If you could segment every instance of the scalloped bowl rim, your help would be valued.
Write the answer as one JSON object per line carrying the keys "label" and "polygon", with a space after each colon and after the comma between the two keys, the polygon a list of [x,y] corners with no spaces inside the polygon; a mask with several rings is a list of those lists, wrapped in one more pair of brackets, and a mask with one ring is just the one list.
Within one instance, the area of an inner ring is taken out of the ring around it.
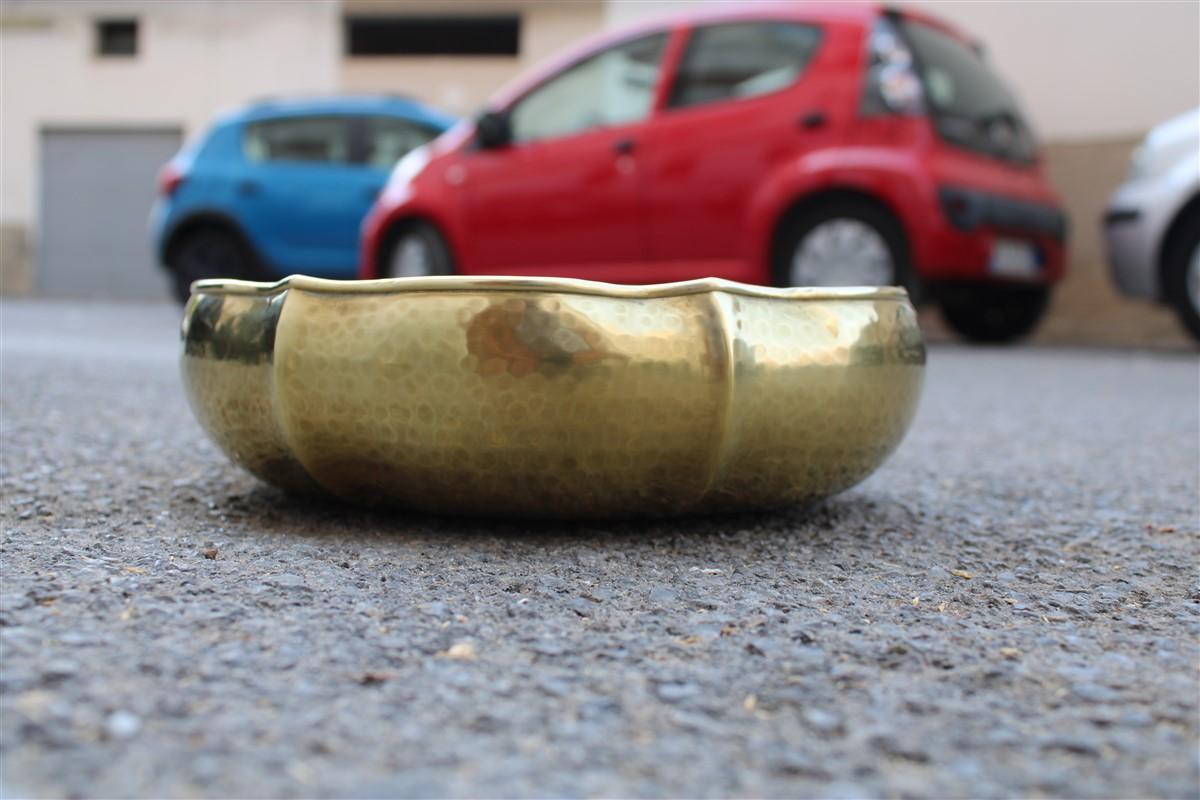
{"label": "scalloped bowl rim", "polygon": [[909,297],[904,287],[880,287],[866,286],[777,288],[748,284],[717,278],[706,278],[686,281],[640,285],[616,284],[582,279],[497,275],[475,276],[440,276],[359,280],[334,280],[301,275],[292,275],[273,282],[260,282],[231,279],[207,279],[194,282],[190,287],[192,294],[216,294],[266,296],[281,294],[291,288],[323,294],[369,294],[381,295],[405,293],[464,291],[541,292],[638,299],[680,296],[710,292],[721,292],[752,297],[791,300],[903,300]]}

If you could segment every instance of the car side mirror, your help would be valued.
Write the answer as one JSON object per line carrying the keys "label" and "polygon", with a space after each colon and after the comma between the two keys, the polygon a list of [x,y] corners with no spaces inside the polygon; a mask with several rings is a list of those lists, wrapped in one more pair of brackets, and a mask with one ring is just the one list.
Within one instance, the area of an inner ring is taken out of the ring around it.
{"label": "car side mirror", "polygon": [[479,115],[476,120],[477,140],[481,148],[488,149],[499,148],[510,144],[512,139],[512,131],[507,117],[500,113],[488,111]]}

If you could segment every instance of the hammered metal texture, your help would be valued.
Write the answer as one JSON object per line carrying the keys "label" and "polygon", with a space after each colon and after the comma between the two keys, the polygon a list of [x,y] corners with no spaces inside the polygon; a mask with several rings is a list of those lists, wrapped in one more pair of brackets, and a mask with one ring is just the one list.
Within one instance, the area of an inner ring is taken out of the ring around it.
{"label": "hammered metal texture", "polygon": [[570,280],[452,277],[343,283],[295,276],[273,285],[211,280],[196,284],[184,318],[182,373],[192,409],[211,438],[232,460],[261,478],[293,492],[327,492],[343,499],[457,514],[577,517],[649,515],[772,507],[829,496],[862,480],[897,446],[913,416],[921,388],[925,351],[912,307],[901,289],[773,290],[714,280],[634,288]]}

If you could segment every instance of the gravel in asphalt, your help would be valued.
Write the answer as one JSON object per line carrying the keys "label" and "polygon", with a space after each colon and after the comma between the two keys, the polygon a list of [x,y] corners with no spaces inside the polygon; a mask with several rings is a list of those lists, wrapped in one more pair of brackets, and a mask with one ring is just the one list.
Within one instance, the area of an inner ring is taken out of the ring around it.
{"label": "gravel in asphalt", "polygon": [[0,769],[9,796],[147,797],[720,796],[801,797],[1198,797],[1200,366],[1194,354],[934,347],[919,419],[898,453],[866,483],[818,506],[769,514],[604,524],[519,524],[377,512],[289,499],[229,465],[197,428],[182,397],[175,363],[177,311],[171,307],[5,301],[0,310],[0,482]]}

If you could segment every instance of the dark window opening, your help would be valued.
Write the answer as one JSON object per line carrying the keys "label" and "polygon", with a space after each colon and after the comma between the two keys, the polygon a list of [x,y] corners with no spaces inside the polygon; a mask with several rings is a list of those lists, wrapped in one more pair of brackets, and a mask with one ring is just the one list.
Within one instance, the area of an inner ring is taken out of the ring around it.
{"label": "dark window opening", "polygon": [[519,55],[520,17],[514,14],[504,15],[413,16],[352,16],[345,19],[345,49],[349,56],[406,56],[429,55],[472,56],[514,56]]}
{"label": "dark window opening", "polygon": [[438,136],[439,131],[406,120],[389,117],[369,117],[362,120],[365,126],[361,131],[362,140],[361,147],[362,152],[357,154],[356,160],[378,168],[390,169],[406,154],[417,147],[427,143]]}
{"label": "dark window opening", "polygon": [[99,56],[136,56],[138,47],[138,21],[130,19],[122,20],[100,20],[96,22],[96,51]]}

